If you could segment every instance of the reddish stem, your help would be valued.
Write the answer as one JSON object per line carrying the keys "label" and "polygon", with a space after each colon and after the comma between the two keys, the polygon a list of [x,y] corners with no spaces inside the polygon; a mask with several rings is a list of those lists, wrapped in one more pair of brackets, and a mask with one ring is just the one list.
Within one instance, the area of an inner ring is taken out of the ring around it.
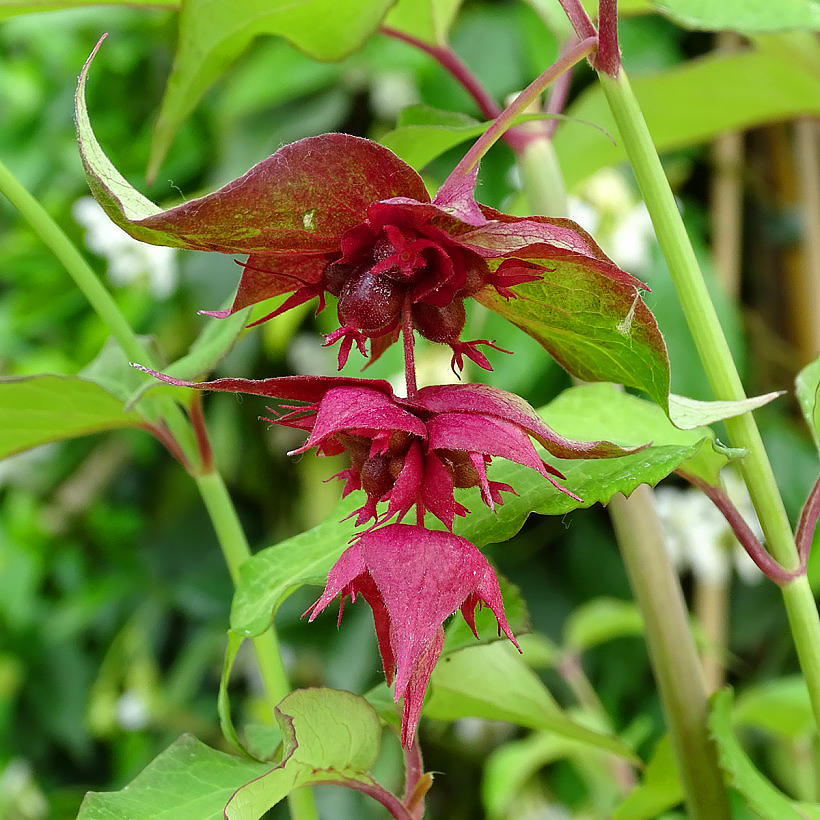
{"label": "reddish stem", "polygon": [[192,466],[179,444],[169,429],[163,421],[156,424],[147,423],[141,426],[160,441],[185,470],[190,473],[192,472]]}
{"label": "reddish stem", "polygon": [[676,472],[704,493],[711,500],[724,516],[741,544],[756,566],[771,580],[780,586],[784,586],[794,579],[805,573],[806,563],[802,555],[800,566],[791,572],[782,566],[766,551],[730,499],[719,487],[715,487],[698,477],[680,470]]}
{"label": "reddish stem", "polygon": [[795,537],[798,554],[801,562],[801,566],[806,567],[820,511],[820,477],[811,490],[802,510]]}
{"label": "reddish stem", "polygon": [[[572,69],[569,69],[556,80],[551,87],[544,109],[544,113],[551,115],[558,115],[563,112],[569,92],[572,78]],[[552,139],[558,124],[558,118],[552,118],[545,121],[543,127],[543,132],[547,139]],[[563,54],[569,49],[569,44],[564,44],[561,49],[561,54]]]}
{"label": "reddish stem", "polygon": [[450,48],[439,47],[396,29],[383,25],[379,30],[384,34],[403,41],[427,53],[435,59],[457,80],[474,99],[482,113],[488,120],[494,119],[500,114],[502,109],[484,88],[466,65]]}
{"label": "reddish stem", "polygon": [[598,52],[592,61],[594,67],[597,71],[605,73],[613,78],[617,78],[621,65],[621,58],[618,43],[617,20],[617,0],[599,0],[598,36],[599,40]]}
{"label": "reddish stem", "polygon": [[208,474],[212,472],[214,467],[213,460],[213,456],[208,435],[203,412],[202,393],[196,391],[189,414],[196,437],[198,447],[201,459],[201,470],[202,474]]}
{"label": "reddish stem", "polygon": [[404,796],[402,802],[406,805],[413,793],[419,780],[424,773],[422,756],[418,741],[415,737],[409,749],[403,749],[406,772],[406,779]]}
{"label": "reddish stem", "polygon": [[559,0],[560,4],[565,12],[579,39],[585,39],[596,35],[595,27],[579,0]]}
{"label": "reddish stem", "polygon": [[418,393],[414,359],[414,333],[411,314],[411,305],[409,299],[405,301],[402,313],[402,330],[405,365],[405,375],[407,394],[407,398],[414,398]]}
{"label": "reddish stem", "polygon": [[468,177],[487,151],[505,132],[516,118],[553,82],[589,54],[597,45],[597,37],[591,36],[570,47],[545,71],[520,93],[506,109],[501,113],[487,130],[470,148],[442,186],[442,190],[449,186],[456,187],[458,183],[450,181]]}

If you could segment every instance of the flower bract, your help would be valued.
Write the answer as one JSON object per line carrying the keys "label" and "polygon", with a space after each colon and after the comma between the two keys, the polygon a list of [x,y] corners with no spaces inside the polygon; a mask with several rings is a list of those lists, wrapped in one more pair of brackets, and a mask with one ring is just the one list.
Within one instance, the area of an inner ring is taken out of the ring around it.
{"label": "flower bract", "polygon": [[395,682],[394,697],[397,703],[403,697],[401,741],[406,749],[412,744],[429,678],[441,653],[444,641],[443,621],[459,609],[475,635],[474,611],[482,603],[491,609],[501,631],[518,647],[516,640],[507,622],[496,575],[481,552],[467,540],[451,533],[402,524],[392,524],[367,532],[348,548],[330,571],[326,587],[321,596],[309,610],[311,621],[337,597],[341,598],[339,616],[340,622],[345,599],[361,595],[372,609],[380,653],[388,686]]}

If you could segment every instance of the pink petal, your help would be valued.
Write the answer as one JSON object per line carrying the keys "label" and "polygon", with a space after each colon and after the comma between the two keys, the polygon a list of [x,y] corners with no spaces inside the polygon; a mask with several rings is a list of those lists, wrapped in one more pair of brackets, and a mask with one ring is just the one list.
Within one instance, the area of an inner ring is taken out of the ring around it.
{"label": "pink petal", "polygon": [[429,680],[442,651],[445,635],[443,628],[439,627],[433,639],[419,656],[414,664],[410,678],[402,694],[404,700],[401,733],[401,744],[403,748],[409,749],[413,742],[420,716],[424,698]]}

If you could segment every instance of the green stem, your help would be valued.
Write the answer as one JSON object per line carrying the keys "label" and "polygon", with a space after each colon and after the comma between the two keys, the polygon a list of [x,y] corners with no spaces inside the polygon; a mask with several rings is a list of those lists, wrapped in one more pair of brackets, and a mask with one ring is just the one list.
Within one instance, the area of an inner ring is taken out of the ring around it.
{"label": "green stem", "polygon": [[[648,650],[690,815],[699,820],[727,820],[730,816],[728,801],[715,751],[707,732],[707,695],[679,581],[664,547],[649,487],[642,486],[628,498],[619,495],[612,499],[608,507],[635,600],[643,616]],[[552,143],[546,139],[532,139],[519,155],[522,184],[531,209],[537,213],[564,216],[566,212],[566,193]]]}
{"label": "green stem", "polygon": [[[641,111],[625,73],[621,70],[616,78],[599,73],[601,85],[615,120],[654,225],[658,240],[667,262],[701,360],[716,398],[720,400],[739,400],[745,397],[743,388],[673,196]],[[787,569],[797,568],[800,562],[791,529],[773,473],[754,419],[748,413],[725,422],[732,444],[745,449],[748,454],[742,461],[741,468],[772,555]],[[820,727],[820,624],[816,605],[807,580],[804,574],[783,588],[783,596],[797,652],[809,692],[816,723]]]}
{"label": "green stem", "polygon": [[[103,284],[70,240],[35,198],[22,186],[0,161],[0,190],[28,221],[38,236],[62,264],[130,359],[154,367],[157,363],[140,341]],[[252,554],[221,476],[215,471],[193,475],[214,527],[234,585],[238,582],[240,566]],[[263,634],[253,639],[269,705],[272,710],[290,691],[280,654],[276,635],[272,626]],[[192,465],[200,464],[199,449],[193,429],[181,409],[173,400],[163,398],[157,402],[174,437]],[[288,797],[293,820],[314,820],[318,817],[310,789],[298,789]]]}
{"label": "green stem", "polygon": [[[241,565],[252,555],[242,526],[221,475],[216,471],[194,476],[198,489],[211,519],[235,588],[239,582]],[[265,688],[267,703],[273,716],[275,707],[291,690],[282,661],[276,633],[272,624],[267,631],[262,634],[252,638]],[[317,815],[312,793],[309,789],[299,789],[289,794],[288,800],[293,820],[315,820]]]}
{"label": "green stem", "polygon": [[652,505],[650,487],[641,484],[628,499],[619,494],[612,498],[609,505],[616,534],[633,593],[643,616],[646,641],[681,779],[690,817],[700,820],[729,820],[731,813],[714,746],[710,741],[707,730],[708,705],[704,685],[679,582],[667,556],[656,517],[645,513]]}

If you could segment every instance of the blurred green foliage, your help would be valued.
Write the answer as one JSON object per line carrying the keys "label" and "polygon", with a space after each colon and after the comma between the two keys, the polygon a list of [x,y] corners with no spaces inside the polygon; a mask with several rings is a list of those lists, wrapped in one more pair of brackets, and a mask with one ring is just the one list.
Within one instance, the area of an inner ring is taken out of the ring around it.
{"label": "blurred green foliage", "polygon": [[[85,790],[120,789],[183,731],[223,749],[215,708],[232,588],[207,519],[191,482],[157,442],[137,430],[48,445],[0,463],[0,817],[12,820],[73,819]],[[400,108],[415,102],[478,115],[473,102],[436,63],[407,45],[379,36],[339,63],[316,63],[279,38],[260,38],[206,94],[178,132],[153,186],[143,185],[152,127],[175,52],[177,16],[171,9],[91,8],[21,15],[0,23],[0,156],[80,247],[85,237],[72,209],[87,193],[71,123],[75,77],[102,31],[110,32],[89,87],[89,106],[98,138],[121,172],[156,201],[167,202],[220,186],[286,142],[325,130],[376,137],[393,127]],[[63,271],[7,204],[0,201],[0,374],[78,373],[101,351],[107,332]],[[258,423],[263,406],[217,395],[205,405],[214,448],[253,546],[259,549],[314,525],[336,504],[337,484],[321,484],[339,465],[283,455],[301,442],[298,434]],[[490,547],[487,553],[527,601],[534,629],[560,645],[563,626],[580,606],[597,598],[629,600],[629,590],[605,513],[599,509],[558,518],[533,518],[512,542]],[[451,34],[453,47],[499,100],[525,85],[558,54],[556,39],[528,5],[509,2],[466,2]],[[157,299],[147,275],[116,289],[116,299],[137,332],[152,335],[168,362],[183,355],[208,321],[195,311],[216,308],[231,295],[238,276],[230,258],[179,252],[174,292]],[[299,619],[316,594],[310,588],[297,591],[276,616],[294,686],[321,684],[363,692],[379,682],[379,664],[368,612],[353,606],[338,633],[331,617],[307,627]],[[644,645],[633,626],[583,652],[583,667],[613,728],[630,736],[645,758],[664,731]],[[451,725],[422,723],[426,769],[446,772],[430,795],[430,815],[458,820],[483,816],[477,784],[488,753],[519,734],[511,728],[462,721]],[[730,678],[743,686],[780,677],[796,668],[783,610],[774,586],[733,584]],[[332,372],[334,354],[319,347],[314,329],[331,330],[333,308],[313,320],[307,308],[244,335],[214,375],[270,376],[294,372]],[[470,334],[498,339],[517,352],[486,378],[541,405],[569,382],[532,340],[479,307],[470,318]],[[602,769],[540,749],[531,779],[505,817],[532,805],[561,802],[581,817],[598,817],[590,807],[610,783]],[[656,248],[650,242],[644,276],[653,288],[649,301],[666,336],[673,365],[673,390],[703,399],[709,393]],[[627,67],[638,72],[666,68],[711,47],[706,35],[688,33],[657,16],[624,20],[621,33]],[[816,454],[787,407],[760,414],[790,514],[795,518],[816,472]],[[709,273],[703,151],[699,148],[668,155],[697,247]],[[510,152],[500,145],[483,162],[478,199],[505,208],[516,196]],[[240,723],[265,722],[252,662],[239,657],[233,685]],[[319,803],[338,819],[384,816],[380,808],[360,795],[322,788]],[[734,349],[742,363],[746,339],[737,304],[717,298]],[[432,188],[443,179],[459,154],[455,149],[424,169]],[[562,702],[573,695],[552,662],[539,670]],[[384,781],[400,789],[398,750],[390,746],[382,764]],[[419,372],[442,372],[437,350],[422,347]],[[391,353],[367,373],[391,378],[400,364]],[[786,772],[790,746],[783,741],[776,770]],[[576,97],[591,78],[579,69],[572,91]],[[94,268],[104,274],[109,260],[87,251]]]}

